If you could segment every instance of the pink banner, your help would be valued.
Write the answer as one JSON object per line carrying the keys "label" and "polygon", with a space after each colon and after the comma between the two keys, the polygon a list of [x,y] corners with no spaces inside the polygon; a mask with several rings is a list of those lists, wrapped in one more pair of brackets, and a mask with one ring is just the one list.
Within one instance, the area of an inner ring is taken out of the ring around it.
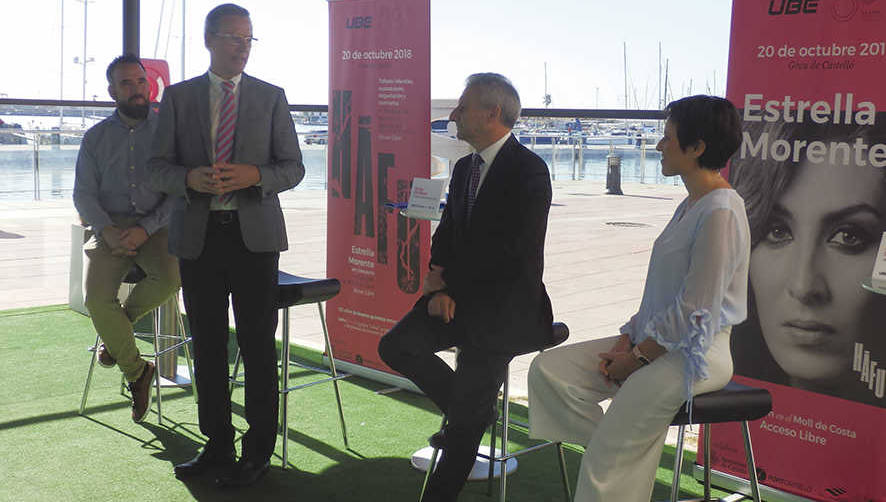
{"label": "pink banner", "polygon": [[410,220],[385,207],[385,203],[407,201],[413,177],[430,177],[430,0],[334,0],[330,2],[330,84],[329,111],[327,274],[342,281],[342,293],[329,302],[327,315],[330,334],[337,358],[375,369],[391,371],[377,356],[377,341],[413,306],[429,259],[429,222]]}
{"label": "pink banner", "polygon": [[162,100],[162,96],[165,88],[171,85],[170,73],[167,61],[158,59],[150,59],[142,58],[141,61],[145,69],[146,75],[150,88],[150,92],[149,101],[158,103]]}
{"label": "pink banner", "polygon": [[[744,130],[743,145],[730,164],[730,180],[746,201],[752,236],[749,319],[732,331],[736,381],[769,389],[773,396],[773,411],[750,426],[760,482],[783,491],[820,501],[886,501],[886,370],[886,296],[863,289],[862,282],[870,278],[880,238],[886,227],[886,116],[878,111],[886,105],[886,88],[882,82],[886,65],[886,2],[878,0],[734,0],[727,95],[741,111]],[[737,425],[713,427],[712,467],[717,470],[745,477],[743,442]]]}

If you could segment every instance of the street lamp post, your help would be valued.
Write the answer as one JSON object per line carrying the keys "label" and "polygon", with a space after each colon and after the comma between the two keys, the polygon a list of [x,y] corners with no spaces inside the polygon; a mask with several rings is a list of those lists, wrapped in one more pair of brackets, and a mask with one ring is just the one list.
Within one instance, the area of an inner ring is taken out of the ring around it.
{"label": "street lamp post", "polygon": [[[82,64],[82,101],[86,102],[86,89],[87,77],[86,79],[87,64],[94,61],[95,58],[87,57],[87,48],[88,6],[89,0],[77,0],[82,2],[84,6],[83,17],[83,54],[82,59],[75,57],[74,62]],[[86,123],[85,118],[86,114],[85,105],[81,109],[81,126],[85,127]]]}
{"label": "street lamp post", "polygon": [[[59,80],[60,86],[59,99],[60,101],[64,99],[64,25],[64,0],[60,0],[59,3],[60,7],[59,18],[60,36],[59,34],[60,44],[60,67]],[[64,121],[64,106],[59,106],[59,128],[61,131]]]}

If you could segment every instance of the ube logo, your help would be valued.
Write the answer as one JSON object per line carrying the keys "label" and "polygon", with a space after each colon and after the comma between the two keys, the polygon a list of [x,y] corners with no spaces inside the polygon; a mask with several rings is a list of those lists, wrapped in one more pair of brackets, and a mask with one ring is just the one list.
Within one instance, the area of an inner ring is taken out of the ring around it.
{"label": "ube logo", "polygon": [[850,21],[855,15],[859,8],[858,2],[855,0],[835,0],[831,8],[832,18],[837,21],[843,21],[841,22]]}
{"label": "ube logo", "polygon": [[768,14],[773,16],[780,15],[807,14],[817,13],[818,4],[820,0],[770,0]]}
{"label": "ube logo", "polygon": [[346,19],[346,29],[372,28],[372,16],[357,16]]}

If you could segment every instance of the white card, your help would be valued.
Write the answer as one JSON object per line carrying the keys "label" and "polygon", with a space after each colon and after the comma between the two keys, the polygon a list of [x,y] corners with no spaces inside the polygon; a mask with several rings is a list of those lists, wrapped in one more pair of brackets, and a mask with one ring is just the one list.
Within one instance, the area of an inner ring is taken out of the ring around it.
{"label": "white card", "polygon": [[876,288],[886,290],[886,232],[884,232],[881,238],[878,252],[876,257],[872,274],[872,285]]}
{"label": "white card", "polygon": [[436,179],[414,178],[412,182],[412,186],[407,208],[407,214],[409,218],[430,219],[439,219],[441,213],[440,204],[447,183],[447,179]]}

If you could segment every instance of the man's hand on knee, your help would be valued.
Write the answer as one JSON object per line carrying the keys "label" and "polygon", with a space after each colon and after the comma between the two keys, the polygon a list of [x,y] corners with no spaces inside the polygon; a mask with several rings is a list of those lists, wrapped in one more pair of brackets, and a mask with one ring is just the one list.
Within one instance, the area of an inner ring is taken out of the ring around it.
{"label": "man's hand on knee", "polygon": [[440,292],[433,295],[428,302],[428,315],[432,317],[440,318],[443,322],[447,324],[454,318],[456,303],[447,293]]}
{"label": "man's hand on knee", "polygon": [[442,291],[447,287],[442,277],[443,269],[444,268],[437,265],[431,264],[429,270],[424,279],[422,293],[425,296],[429,296],[438,291]]}

